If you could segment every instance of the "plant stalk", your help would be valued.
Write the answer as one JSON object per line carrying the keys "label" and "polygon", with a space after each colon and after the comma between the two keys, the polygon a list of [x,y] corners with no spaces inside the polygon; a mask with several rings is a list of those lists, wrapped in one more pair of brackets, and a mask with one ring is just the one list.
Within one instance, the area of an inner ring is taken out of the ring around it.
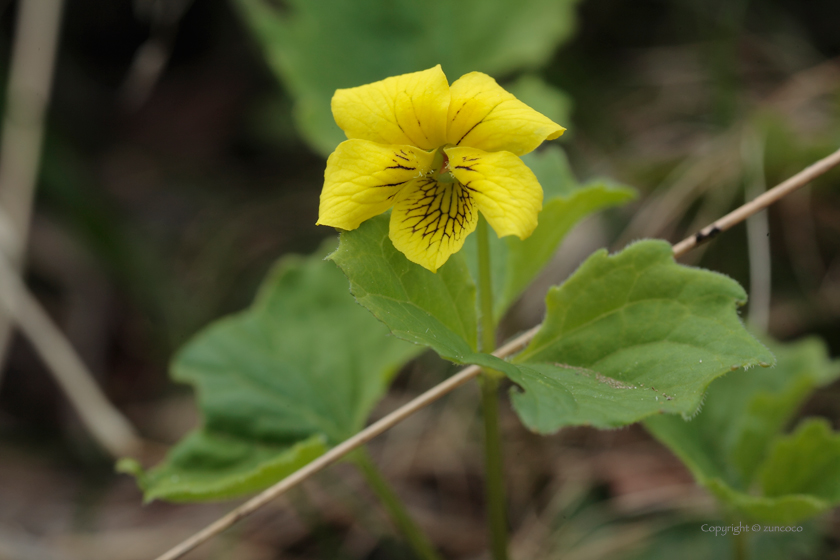
{"label": "plant stalk", "polygon": [[402,533],[418,557],[423,560],[443,560],[435,549],[433,545],[422,530],[411,517],[400,498],[373,462],[365,448],[360,448],[353,456],[353,460],[364,476],[366,481],[390,515],[393,522]]}
{"label": "plant stalk", "polygon": [[[492,555],[494,560],[507,560],[507,521],[506,517],[503,466],[499,420],[499,405],[498,394],[500,373],[484,369],[480,378],[484,429],[485,469],[485,494]],[[495,327],[488,227],[485,219],[481,215],[477,226],[480,316],[480,351],[491,354],[495,349]]]}
{"label": "plant stalk", "polygon": [[733,560],[749,560],[750,556],[750,546],[748,534],[741,530],[738,534],[732,533],[733,555]]}
{"label": "plant stalk", "polygon": [[485,353],[492,353],[495,349],[495,329],[492,282],[488,227],[486,220],[481,216],[478,222],[477,229],[479,281],[478,291],[480,310],[480,340],[479,349]]}
{"label": "plant stalk", "polygon": [[499,379],[493,374],[483,373],[481,379],[482,409],[484,421],[485,443],[485,491],[490,539],[493,560],[507,560],[507,522],[505,508],[505,499],[501,444],[498,409],[498,395]]}

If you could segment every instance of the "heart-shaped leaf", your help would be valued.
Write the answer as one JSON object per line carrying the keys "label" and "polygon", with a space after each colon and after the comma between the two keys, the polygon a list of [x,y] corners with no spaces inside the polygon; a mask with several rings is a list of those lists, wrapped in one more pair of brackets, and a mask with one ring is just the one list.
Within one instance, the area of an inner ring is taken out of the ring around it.
{"label": "heart-shaped leaf", "polygon": [[[775,360],[772,354],[746,331],[735,310],[746,301],[746,294],[737,283],[723,275],[674,263],[671,246],[663,241],[642,241],[610,257],[603,249],[591,255],[565,283],[548,291],[547,312],[543,326],[526,349],[513,360],[516,365],[528,366],[511,377],[525,392],[512,391],[514,407],[527,427],[541,433],[551,433],[566,425],[589,425],[605,428],[629,424],[660,412],[678,413],[687,417],[699,409],[705,391],[710,382],[729,371],[760,365],[768,366]],[[570,394],[575,406],[568,406]]]}
{"label": "heart-shaped leaf", "polygon": [[[397,368],[421,349],[388,335],[388,329],[355,303],[347,288],[347,280],[333,263],[323,260],[324,251],[310,258],[286,257],[269,275],[251,309],[218,321],[201,332],[179,352],[172,365],[173,378],[195,385],[199,404],[204,417],[204,427],[175,446],[163,463],[138,478],[148,499],[191,500],[225,497],[266,487],[361,429]],[[136,466],[128,462],[123,468],[138,474]]]}

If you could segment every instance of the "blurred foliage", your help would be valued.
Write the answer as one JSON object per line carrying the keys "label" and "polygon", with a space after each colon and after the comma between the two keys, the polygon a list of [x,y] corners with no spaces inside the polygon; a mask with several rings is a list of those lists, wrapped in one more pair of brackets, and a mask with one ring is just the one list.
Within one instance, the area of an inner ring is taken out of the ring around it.
{"label": "blurred foliage", "polygon": [[[426,69],[441,64],[445,73],[454,78],[472,71],[481,71],[498,77],[544,65],[560,43],[569,38],[574,28],[574,7],[578,0],[524,0],[514,3],[507,0],[435,0],[430,2],[370,0],[342,0],[335,2],[294,0],[279,8],[264,0],[235,0],[260,43],[268,63],[295,99],[294,116],[301,134],[312,147],[326,157],[344,138],[344,134],[333,121],[329,102],[336,89],[354,87],[393,76]],[[568,116],[568,97],[536,77],[523,77],[516,85],[526,103],[531,102],[551,118]]]}
{"label": "blurred foliage", "polygon": [[285,256],[267,277],[253,306],[246,311],[213,324],[200,333],[178,353],[171,368],[174,379],[194,385],[204,418],[203,428],[184,439],[170,451],[165,462],[144,474],[136,462],[123,462],[120,468],[137,476],[147,500],[192,501],[233,497],[269,486],[363,428],[372,409],[384,393],[398,366],[418,353],[418,349],[395,338],[349,296],[343,275],[324,258],[325,249],[307,258]]}
{"label": "blurred foliage", "polygon": [[[645,420],[645,427],[685,462],[699,483],[707,487],[726,505],[751,518],[774,523],[793,524],[827,510],[840,503],[840,436],[833,434],[823,421],[811,420],[805,423],[791,436],[783,436],[782,432],[806,397],[815,389],[840,377],[840,362],[829,360],[823,343],[815,338],[788,345],[769,344],[777,356],[777,367],[750,374],[729,375],[713,384],[708,392],[703,410],[693,419],[685,421],[675,417],[661,416]],[[761,492],[753,492],[757,485]]]}
{"label": "blurred foliage", "polygon": [[[658,533],[639,550],[621,557],[625,560],[664,560],[672,558],[679,558],[687,560],[704,560],[709,558],[737,560],[730,541],[733,537],[731,530],[724,535],[722,531],[715,535],[713,527],[727,527],[727,522],[711,519],[694,519],[689,522],[681,522]],[[749,541],[753,552],[752,558],[759,558],[763,560],[788,560],[792,558],[816,558],[822,551],[820,528],[814,524],[804,524],[802,532],[788,533],[761,532],[757,534],[741,532],[742,538]]]}

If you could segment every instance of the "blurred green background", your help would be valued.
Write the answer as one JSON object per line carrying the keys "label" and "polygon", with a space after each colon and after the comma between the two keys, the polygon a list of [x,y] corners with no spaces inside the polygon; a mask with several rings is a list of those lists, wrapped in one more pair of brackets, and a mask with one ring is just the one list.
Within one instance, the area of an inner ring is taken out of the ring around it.
{"label": "blurred green background", "polygon": [[[740,204],[750,189],[772,186],[840,146],[840,3],[835,1],[613,0],[358,0],[67,0],[65,7],[26,269],[27,283],[65,331],[110,397],[150,440],[173,443],[197,422],[189,391],[168,381],[167,364],[173,352],[207,322],[248,305],[260,280],[280,254],[313,251],[333,230],[314,226],[326,155],[342,137],[328,110],[331,91],[441,64],[451,82],[467,71],[482,70],[570,130],[560,141],[579,177],[606,176],[639,189],[639,202],[588,221],[568,240],[538,285],[560,282],[595,247],[617,248],[644,236],[677,241]],[[49,374],[24,338],[15,335],[0,383],[0,558],[150,558],[230,507],[142,505],[139,492],[90,441]],[[554,558],[559,548],[573,558],[652,557],[645,550],[693,550],[697,557],[712,557],[720,543],[698,530],[704,519],[719,519],[711,503],[677,461],[637,428],[614,432],[573,429],[544,440],[528,433],[506,413],[514,554],[521,558]],[[840,354],[840,173],[835,171],[769,210],[770,262],[751,278],[746,230],[742,224],[684,261],[725,273],[752,289],[771,282],[767,330],[782,341],[818,333],[836,356]],[[474,390],[466,389],[410,420],[377,443],[384,469],[419,515],[439,518],[432,535],[450,558],[474,558],[484,547]],[[194,558],[408,558],[354,475],[338,468],[237,529]],[[768,543],[764,557],[840,557],[840,518],[835,514],[790,546]],[[402,373],[382,410],[403,402],[447,373],[446,366],[427,355]],[[4,91],[18,2],[0,2],[0,91]],[[544,290],[533,289],[505,319],[510,333],[540,321]],[[812,397],[802,413],[826,415],[838,428],[840,387],[835,384]]]}

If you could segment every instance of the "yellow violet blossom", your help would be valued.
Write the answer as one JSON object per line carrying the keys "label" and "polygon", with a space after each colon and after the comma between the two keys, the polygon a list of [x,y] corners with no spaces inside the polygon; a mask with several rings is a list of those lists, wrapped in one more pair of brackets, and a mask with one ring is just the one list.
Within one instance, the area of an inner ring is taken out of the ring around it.
{"label": "yellow violet blossom", "polygon": [[449,85],[440,65],[428,70],[402,75],[354,88],[337,90],[331,102],[335,120],[348,136],[328,158],[317,223],[347,230],[356,229],[361,223],[393,207],[388,233],[395,247],[410,260],[434,272],[463,246],[466,237],[476,228],[479,210],[500,237],[512,234],[524,239],[535,230],[544,194],[533,172],[517,157],[536,149],[543,141],[558,138],[565,129],[521,102],[483,73],[471,72]]}

